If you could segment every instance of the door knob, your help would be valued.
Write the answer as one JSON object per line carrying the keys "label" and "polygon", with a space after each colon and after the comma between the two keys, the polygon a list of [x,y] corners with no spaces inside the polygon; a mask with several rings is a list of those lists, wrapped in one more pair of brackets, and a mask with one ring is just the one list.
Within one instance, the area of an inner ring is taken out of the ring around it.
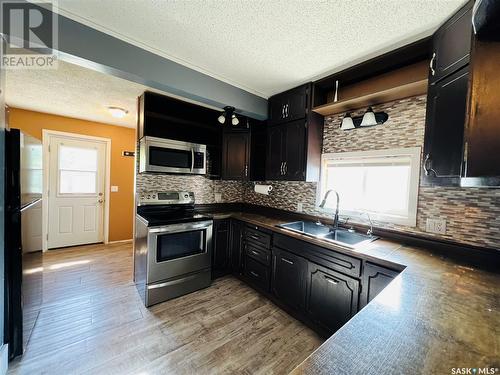
{"label": "door knob", "polygon": [[101,204],[105,201],[102,199],[98,199],[98,203]]}

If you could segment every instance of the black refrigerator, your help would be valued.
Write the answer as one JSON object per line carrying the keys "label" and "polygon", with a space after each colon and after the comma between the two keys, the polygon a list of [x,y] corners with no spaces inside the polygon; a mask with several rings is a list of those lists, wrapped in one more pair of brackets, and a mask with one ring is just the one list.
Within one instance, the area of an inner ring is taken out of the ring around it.
{"label": "black refrigerator", "polygon": [[39,313],[42,300],[42,216],[42,143],[37,139],[27,135],[16,129],[9,129],[5,135],[5,240],[5,319],[4,342],[8,343],[9,353],[9,360],[23,353]]}

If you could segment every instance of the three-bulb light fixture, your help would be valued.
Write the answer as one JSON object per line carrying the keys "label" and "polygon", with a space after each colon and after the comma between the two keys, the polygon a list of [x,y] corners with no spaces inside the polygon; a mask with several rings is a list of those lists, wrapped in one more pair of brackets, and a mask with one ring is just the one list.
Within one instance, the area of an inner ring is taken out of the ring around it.
{"label": "three-bulb light fixture", "polygon": [[219,123],[224,124],[226,123],[227,119],[231,119],[231,123],[233,126],[237,126],[239,124],[239,120],[236,116],[234,112],[235,112],[235,108],[231,106],[227,106],[223,108],[225,109],[222,113],[218,118]]}
{"label": "three-bulb light fixture", "polygon": [[348,112],[343,119],[340,128],[342,130],[349,130],[358,128],[363,127],[368,127],[382,124],[387,121],[389,116],[386,112],[374,112],[370,106],[363,116],[353,117]]}

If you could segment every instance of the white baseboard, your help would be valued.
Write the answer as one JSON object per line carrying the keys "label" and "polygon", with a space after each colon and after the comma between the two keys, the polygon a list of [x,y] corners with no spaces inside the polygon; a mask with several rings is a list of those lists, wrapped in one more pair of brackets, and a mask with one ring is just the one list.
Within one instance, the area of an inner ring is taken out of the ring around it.
{"label": "white baseboard", "polygon": [[4,375],[7,373],[8,367],[8,344],[4,344],[0,349],[0,375]]}

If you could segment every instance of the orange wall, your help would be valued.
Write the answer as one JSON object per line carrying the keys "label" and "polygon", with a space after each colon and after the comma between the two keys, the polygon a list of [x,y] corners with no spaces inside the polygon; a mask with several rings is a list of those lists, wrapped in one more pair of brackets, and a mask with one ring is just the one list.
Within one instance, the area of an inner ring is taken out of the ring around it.
{"label": "orange wall", "polygon": [[53,130],[107,138],[111,139],[111,169],[110,184],[118,186],[120,191],[107,194],[110,198],[109,227],[109,241],[115,241],[131,239],[133,230],[134,194],[134,157],[122,157],[122,151],[135,151],[135,130],[128,128],[49,114],[14,108],[9,108],[9,127],[21,129],[23,132],[42,140],[42,129]]}

